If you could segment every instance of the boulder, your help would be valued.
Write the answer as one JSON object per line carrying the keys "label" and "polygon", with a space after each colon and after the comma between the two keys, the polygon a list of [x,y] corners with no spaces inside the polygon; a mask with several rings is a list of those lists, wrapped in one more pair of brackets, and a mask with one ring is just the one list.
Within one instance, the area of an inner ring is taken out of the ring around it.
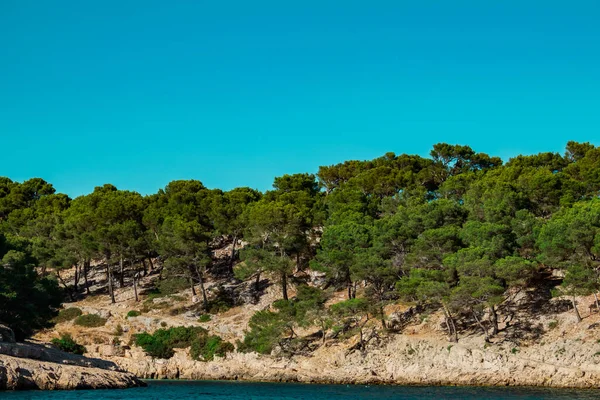
{"label": "boulder", "polygon": [[11,328],[5,325],[1,324],[0,325],[0,342],[15,343],[15,337],[14,333]]}

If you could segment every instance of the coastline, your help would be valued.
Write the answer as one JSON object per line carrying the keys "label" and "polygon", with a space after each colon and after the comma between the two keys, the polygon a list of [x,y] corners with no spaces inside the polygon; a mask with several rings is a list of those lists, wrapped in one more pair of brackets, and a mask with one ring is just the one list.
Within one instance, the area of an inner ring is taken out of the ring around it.
{"label": "coastline", "polygon": [[[180,351],[171,360],[154,360],[139,354],[132,354],[133,358],[115,357],[111,359],[121,368],[134,374],[141,379],[216,380],[259,382],[290,382],[318,384],[357,384],[423,386],[504,386],[592,389],[600,387],[600,367],[596,364],[576,359],[575,354],[593,356],[588,352],[597,347],[596,343],[582,343],[574,339],[563,343],[551,344],[542,349],[538,346],[520,349],[519,354],[513,354],[510,349],[499,350],[477,349],[472,345],[478,343],[455,344],[448,350],[448,342],[421,338],[399,337],[385,344],[381,349],[374,349],[363,356],[358,352],[346,353],[346,347],[334,346],[316,352],[312,357],[296,356],[291,359],[259,355],[255,353],[238,353],[206,363],[189,360],[185,351]],[[556,345],[570,347],[570,351],[558,360],[536,359],[535,355],[551,354]]]}
{"label": "coastline", "polygon": [[0,343],[0,390],[47,390],[118,389],[145,386],[145,383],[132,374],[118,368],[114,363],[104,360],[89,358],[66,353],[48,347],[26,343]]}

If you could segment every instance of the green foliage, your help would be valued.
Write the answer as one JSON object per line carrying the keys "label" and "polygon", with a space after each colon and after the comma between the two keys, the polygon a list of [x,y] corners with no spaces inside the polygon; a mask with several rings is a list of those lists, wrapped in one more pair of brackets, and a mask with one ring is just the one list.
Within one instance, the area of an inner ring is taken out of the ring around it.
{"label": "green foliage", "polygon": [[190,350],[191,359],[203,361],[212,361],[215,355],[221,357],[225,356],[229,352],[234,351],[234,347],[231,343],[223,341],[220,337],[212,335],[213,336],[204,337],[194,340],[191,345]]}
{"label": "green foliage", "polygon": [[86,352],[86,348],[84,346],[77,343],[75,341],[70,334],[64,334],[59,338],[55,338],[51,340],[51,343],[59,349],[63,351],[75,354],[82,355]]}
{"label": "green foliage", "polygon": [[105,318],[103,318],[96,314],[85,314],[80,316],[75,319],[74,324],[85,327],[100,327],[105,325],[107,321]]}
{"label": "green foliage", "polygon": [[131,310],[126,314],[127,318],[140,316],[141,314],[141,312],[136,310]]}
{"label": "green foliage", "polygon": [[225,312],[234,306],[234,301],[228,293],[221,286],[217,291],[213,298],[208,302],[208,307],[207,311],[212,314],[217,314]]}
{"label": "green foliage", "polygon": [[209,336],[206,330],[200,327],[184,327],[180,326],[167,329],[160,329],[154,332],[154,334],[143,333],[135,335],[134,339],[134,343],[138,346],[142,347],[147,354],[154,358],[160,358],[167,359],[173,356],[175,348],[184,348],[191,347],[190,352],[193,359],[198,360],[208,361],[213,359],[214,355],[222,356],[226,353],[233,350],[233,345],[227,342],[222,341],[220,337],[216,336]]}
{"label": "green foliage", "polygon": [[62,299],[62,293],[59,289],[56,280],[48,276],[44,277],[39,275],[35,268],[37,261],[32,255],[26,239],[18,237],[0,235],[0,321],[12,328],[18,340],[22,340],[32,334],[35,330],[51,326],[51,319],[56,316],[58,308]]}
{"label": "green foliage", "polygon": [[83,313],[81,309],[74,307],[69,308],[60,310],[58,314],[53,320],[53,322],[58,323],[62,323],[70,321],[82,315]]}
{"label": "green foliage", "polygon": [[198,318],[198,322],[202,322],[201,323],[205,322],[209,322],[211,319],[211,315],[209,314],[203,314]]}
{"label": "green foliage", "polygon": [[[282,301],[275,302],[273,311],[257,314],[241,347],[267,353],[286,335],[294,340],[295,328],[317,325],[325,332],[341,322],[360,321],[359,325],[377,315],[385,326],[384,306],[398,298],[442,307],[448,328],[465,315],[490,318],[479,325],[498,327],[497,314],[510,293],[547,278],[552,269],[559,270],[564,282],[552,292],[573,297],[600,292],[600,149],[591,144],[570,141],[564,155],[550,152],[516,156],[503,165],[499,158],[476,151],[467,145],[435,143],[429,157],[389,153],[374,159],[320,167],[317,176],[308,173],[275,177],[272,190],[262,193],[245,187],[226,191],[208,189],[198,180],[177,180],[148,197],[107,184],[73,200],[56,192],[51,185],[38,177],[21,183],[0,177],[0,321],[11,326],[21,339],[50,324],[64,294],[73,298],[82,292],[78,282],[64,282],[62,271],[77,265],[85,271],[100,261],[106,269],[108,294],[114,295],[114,285],[125,286],[138,273],[143,261],[160,260],[162,280],[148,299],[189,290],[202,297],[203,312],[222,312],[234,303],[224,291],[210,300],[203,285],[209,276],[234,274],[240,280],[252,279],[259,297],[261,278],[279,283]],[[325,272],[324,286],[346,290],[349,302],[326,310],[320,293],[299,285],[300,274],[308,267]],[[215,246],[225,242],[234,244],[225,263],[214,264]],[[55,321],[87,317],[64,309]],[[169,346],[158,340],[154,353],[168,356]],[[169,306],[169,302],[145,302],[143,310]],[[287,295],[290,282],[299,288],[295,299]],[[66,288],[65,293],[58,290],[58,277]],[[238,249],[242,262],[236,264]],[[242,238],[245,248],[237,249]]]}
{"label": "green foliage", "polygon": [[331,311],[335,314],[344,317],[358,317],[363,314],[368,313],[371,308],[371,304],[369,304],[368,300],[364,298],[353,298],[355,299],[350,299],[331,305]]}
{"label": "green foliage", "polygon": [[246,332],[243,342],[238,346],[238,351],[245,352],[255,351],[261,354],[270,354],[273,349],[279,342],[285,329],[285,325],[279,314],[266,310],[262,310],[254,314],[249,321],[250,330]]}
{"label": "green foliage", "polygon": [[249,321],[250,330],[246,332],[244,339],[238,346],[238,350],[244,352],[255,351],[262,354],[269,354],[287,332],[291,338],[295,335],[294,329],[298,326],[305,327],[316,325],[322,328],[324,335],[326,329],[331,328],[332,322],[329,314],[325,307],[327,297],[326,293],[317,288],[302,285],[298,287],[296,298],[288,300],[277,300],[273,305],[277,312],[265,310],[256,312]]}
{"label": "green foliage", "polygon": [[160,294],[155,294],[153,298],[162,297],[178,293],[184,290],[189,288],[189,282],[187,279],[178,277],[172,277],[167,274],[166,279],[162,280],[158,283],[158,289]]}

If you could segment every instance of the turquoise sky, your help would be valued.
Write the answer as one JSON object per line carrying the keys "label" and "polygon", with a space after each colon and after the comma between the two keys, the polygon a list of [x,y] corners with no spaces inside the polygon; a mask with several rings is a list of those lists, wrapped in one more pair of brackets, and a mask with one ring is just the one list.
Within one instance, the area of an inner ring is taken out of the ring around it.
{"label": "turquoise sky", "polygon": [[175,179],[199,179],[209,187],[249,186],[263,190],[269,188],[274,176],[298,172],[316,172],[319,165],[328,165],[348,159],[370,159],[386,152],[427,154],[435,142],[468,144],[477,150],[507,158],[520,152],[562,151],[567,140],[590,141],[600,146],[600,1],[483,1],[376,1],[260,1],[134,1],[0,0],[0,174],[18,181],[39,176],[53,183],[57,189],[75,197],[109,181],[119,188],[151,193]]}

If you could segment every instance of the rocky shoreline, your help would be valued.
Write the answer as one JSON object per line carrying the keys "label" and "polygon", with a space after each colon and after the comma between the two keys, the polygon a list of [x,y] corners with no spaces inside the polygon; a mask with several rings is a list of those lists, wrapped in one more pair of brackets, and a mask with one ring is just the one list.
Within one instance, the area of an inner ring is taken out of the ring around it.
{"label": "rocky shoreline", "polygon": [[137,378],[134,374],[123,371],[115,364],[109,361],[88,358],[65,353],[49,347],[37,344],[0,342],[0,390],[21,390],[36,389],[40,390],[79,389],[94,389],[125,388],[145,386],[144,382]]}
{"label": "rocky shoreline", "polygon": [[20,358],[0,355],[0,390],[27,390],[31,389],[42,390],[48,390],[97,389],[122,389],[146,385],[132,374],[95,368],[89,368]]}
{"label": "rocky shoreline", "polygon": [[236,353],[205,363],[190,360],[186,351],[180,351],[171,360],[153,360],[135,349],[125,357],[110,358],[122,368],[143,379],[230,380],[344,384],[373,384],[475,386],[532,386],[566,388],[600,388],[600,367],[595,361],[598,344],[594,342],[583,343],[574,338],[555,343],[516,350],[505,346],[486,349],[483,342],[466,340],[460,344],[450,344],[442,340],[399,336],[380,347],[363,354],[358,351],[348,352],[345,346],[334,345],[316,352],[311,357],[299,356],[288,358]]}

